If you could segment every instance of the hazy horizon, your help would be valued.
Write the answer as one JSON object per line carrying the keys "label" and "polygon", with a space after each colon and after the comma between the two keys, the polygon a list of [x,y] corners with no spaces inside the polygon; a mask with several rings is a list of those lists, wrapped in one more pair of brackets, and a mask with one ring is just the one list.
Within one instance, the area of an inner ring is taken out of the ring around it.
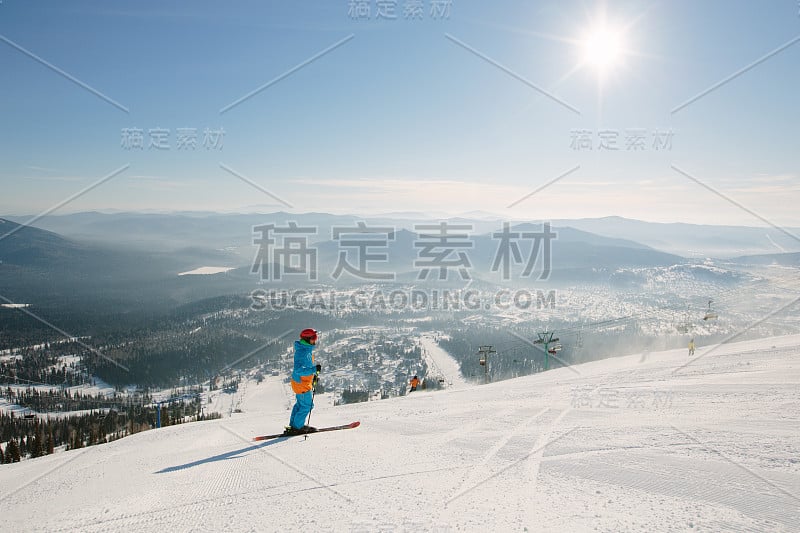
{"label": "hazy horizon", "polygon": [[301,216],[308,215],[352,216],[358,218],[392,218],[411,221],[422,219],[434,220],[439,219],[454,219],[461,218],[487,222],[496,221],[516,223],[559,221],[581,221],[613,219],[650,224],[681,224],[714,227],[731,227],[772,229],[794,231],[800,231],[800,227],[777,227],[762,223],[757,220],[750,224],[723,224],[701,223],[679,220],[651,220],[614,215],[587,217],[564,218],[518,217],[488,212],[470,213],[454,212],[449,213],[443,212],[388,211],[362,212],[341,210],[340,212],[316,210],[281,209],[277,206],[272,210],[261,210],[244,208],[223,211],[203,210],[130,210],[96,209],[86,211],[58,212],[41,215],[22,212],[18,214],[14,213],[0,213],[0,218],[13,219],[18,223],[25,225],[29,222],[35,226],[36,221],[48,217],[65,217],[92,214],[105,215],[130,215],[191,216],[235,216],[270,215],[281,213]]}

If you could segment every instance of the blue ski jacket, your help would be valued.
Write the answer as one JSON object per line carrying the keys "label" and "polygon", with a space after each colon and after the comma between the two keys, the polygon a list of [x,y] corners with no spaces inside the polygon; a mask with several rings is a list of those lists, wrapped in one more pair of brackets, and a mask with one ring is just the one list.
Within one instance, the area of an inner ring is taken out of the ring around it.
{"label": "blue ski jacket", "polygon": [[291,381],[292,390],[297,394],[302,394],[311,391],[313,387],[313,379],[316,373],[316,368],[314,362],[313,350],[315,346],[302,340],[296,340],[294,343],[294,364]]}

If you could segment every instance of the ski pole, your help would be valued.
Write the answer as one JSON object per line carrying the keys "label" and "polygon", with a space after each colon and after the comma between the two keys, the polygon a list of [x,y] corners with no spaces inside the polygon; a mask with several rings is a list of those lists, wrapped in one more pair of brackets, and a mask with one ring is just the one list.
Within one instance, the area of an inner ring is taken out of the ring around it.
{"label": "ski pole", "polygon": [[[306,426],[310,426],[311,415],[313,411],[314,405],[314,400],[316,388],[316,386],[315,385],[312,389],[312,402],[306,422]],[[308,436],[307,432],[305,435],[304,433],[304,440],[307,440]]]}
{"label": "ski pole", "polygon": [[311,415],[313,411],[314,405],[314,400],[316,391],[316,387],[318,383],[318,378],[320,370],[320,365],[317,365],[317,369],[316,373],[314,377],[312,388],[312,400],[311,409],[309,410],[309,414],[307,418],[306,425],[310,425]]}
{"label": "ski pole", "polygon": [[316,387],[312,388],[312,403],[311,408],[309,412],[309,414],[307,418],[306,425],[310,425],[311,415],[313,411],[314,405],[314,400]]}

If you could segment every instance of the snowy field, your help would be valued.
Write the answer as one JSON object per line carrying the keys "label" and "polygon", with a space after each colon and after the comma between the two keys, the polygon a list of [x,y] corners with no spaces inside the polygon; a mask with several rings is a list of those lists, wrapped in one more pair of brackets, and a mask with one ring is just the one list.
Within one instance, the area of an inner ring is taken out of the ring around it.
{"label": "snowy field", "polygon": [[255,435],[280,431],[288,419],[292,396],[278,377],[247,384],[238,407],[243,411],[219,420],[148,431],[107,444],[0,467],[1,531],[542,531],[800,531],[800,335],[698,349],[695,359],[688,359],[685,350],[625,356],[484,386],[415,393],[407,397],[336,407],[321,401],[312,414],[311,425],[324,426],[358,420],[363,424],[354,430],[254,443],[250,439]]}

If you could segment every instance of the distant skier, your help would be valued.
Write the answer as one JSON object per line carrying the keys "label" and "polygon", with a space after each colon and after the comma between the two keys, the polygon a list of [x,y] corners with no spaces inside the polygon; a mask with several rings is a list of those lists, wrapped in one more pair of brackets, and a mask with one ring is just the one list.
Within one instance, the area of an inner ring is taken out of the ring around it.
{"label": "distant skier", "polygon": [[688,356],[693,356],[695,352],[695,343],[693,338],[689,341],[688,348]]}
{"label": "distant skier", "polygon": [[414,375],[412,379],[410,381],[410,391],[408,392],[412,392],[416,391],[420,383],[420,381],[417,375]]}
{"label": "distant skier", "polygon": [[291,386],[296,395],[296,402],[291,412],[290,424],[286,430],[285,434],[311,433],[317,429],[306,425],[306,421],[313,407],[313,391],[322,365],[314,364],[313,350],[318,340],[318,332],[310,328],[303,330],[300,334],[300,340],[294,341],[294,366],[291,378]]}

